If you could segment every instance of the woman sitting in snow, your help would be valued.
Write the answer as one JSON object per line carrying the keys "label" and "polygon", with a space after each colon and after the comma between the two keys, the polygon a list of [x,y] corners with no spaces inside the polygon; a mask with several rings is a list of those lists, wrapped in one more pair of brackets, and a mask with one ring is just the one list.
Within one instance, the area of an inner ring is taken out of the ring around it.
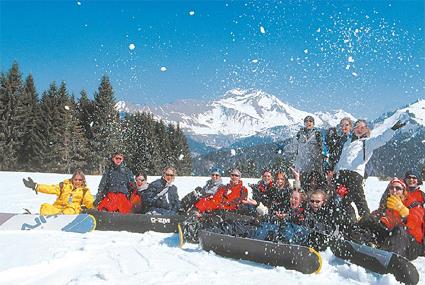
{"label": "woman sitting in snow", "polygon": [[84,173],[79,169],[75,171],[70,179],[66,179],[62,182],[56,185],[38,184],[29,177],[23,180],[25,186],[34,190],[38,195],[38,192],[49,194],[54,194],[58,196],[53,205],[46,203],[42,204],[40,208],[40,214],[43,215],[68,214],[79,214],[83,207],[89,209],[93,208],[93,197],[87,185]]}
{"label": "woman sitting in snow", "polygon": [[211,176],[211,180],[210,178],[203,187],[196,187],[196,189],[188,194],[182,198],[180,208],[180,212],[183,214],[187,213],[193,209],[194,205],[200,198],[209,197],[215,194],[218,190],[223,184],[222,179],[222,175],[223,171],[217,167],[213,167],[210,172]]}
{"label": "woman sitting in snow", "polygon": [[359,228],[353,231],[352,238],[356,242],[368,244],[372,244],[383,250],[394,252],[403,256],[410,260],[416,259],[421,252],[424,234],[423,226],[424,210],[421,204],[407,191],[407,187],[402,179],[393,178],[388,185],[380,206],[377,210],[359,220]]}

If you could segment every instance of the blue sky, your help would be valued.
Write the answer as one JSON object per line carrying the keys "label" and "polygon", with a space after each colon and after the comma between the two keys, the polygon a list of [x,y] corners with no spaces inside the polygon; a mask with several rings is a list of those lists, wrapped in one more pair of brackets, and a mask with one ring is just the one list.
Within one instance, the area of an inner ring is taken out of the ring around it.
{"label": "blue sky", "polygon": [[0,1],[0,62],[2,71],[7,71],[14,60],[18,62],[24,74],[33,73],[39,94],[53,81],[65,81],[72,92],[78,97],[81,89],[86,89],[92,97],[103,74],[110,75],[117,99],[142,104],[162,104],[185,98],[200,99],[218,98],[231,88],[256,88],[261,89],[300,109],[310,112],[343,109],[359,117],[373,118],[381,114],[425,97],[425,1],[161,1]]}

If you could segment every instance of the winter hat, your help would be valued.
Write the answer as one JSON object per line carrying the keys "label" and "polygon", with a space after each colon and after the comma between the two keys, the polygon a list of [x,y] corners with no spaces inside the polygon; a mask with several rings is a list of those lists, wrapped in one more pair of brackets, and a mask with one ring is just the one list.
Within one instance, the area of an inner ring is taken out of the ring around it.
{"label": "winter hat", "polygon": [[241,172],[237,169],[232,169],[234,170],[231,170],[230,174],[234,174],[239,176],[240,177],[241,176]]}
{"label": "winter hat", "polygon": [[211,176],[213,174],[217,174],[221,176],[222,176],[223,172],[221,168],[217,167],[212,167],[210,171]]}
{"label": "winter hat", "polygon": [[418,185],[422,185],[423,182],[418,172],[417,172],[413,170],[410,170],[406,172],[404,177],[404,181],[406,181],[409,176],[413,176],[417,178],[418,182]]}
{"label": "winter hat", "polygon": [[304,118],[304,123],[306,123],[308,121],[312,121],[314,124],[314,118],[311,116],[309,115]]}
{"label": "winter hat", "polygon": [[404,181],[403,180],[396,177],[394,177],[389,183],[389,185],[392,185],[393,183],[397,183],[401,184],[405,191],[407,188],[407,187]]}

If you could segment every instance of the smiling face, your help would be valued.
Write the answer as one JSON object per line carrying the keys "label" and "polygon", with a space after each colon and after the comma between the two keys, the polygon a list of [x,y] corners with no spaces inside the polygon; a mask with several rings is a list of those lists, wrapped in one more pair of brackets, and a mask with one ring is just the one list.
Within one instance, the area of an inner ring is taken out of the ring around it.
{"label": "smiling face", "polygon": [[325,200],[323,195],[319,193],[315,193],[317,194],[312,194],[310,197],[309,203],[314,212],[318,211],[322,206],[323,205]]}
{"label": "smiling face", "polygon": [[174,169],[169,168],[167,169],[166,169],[163,175],[164,180],[168,183],[166,184],[168,184],[174,181],[175,177],[175,171],[172,170]]}
{"label": "smiling face", "polygon": [[75,187],[80,187],[84,185],[84,179],[81,175],[77,174],[72,178],[72,182]]}
{"label": "smiling face", "polygon": [[352,126],[351,122],[348,120],[343,119],[340,123],[340,127],[342,131],[344,134],[348,134],[351,130]]}
{"label": "smiling face", "polygon": [[360,122],[357,123],[354,128],[354,132],[357,137],[362,137],[367,134],[369,130],[365,122],[360,121]]}
{"label": "smiling face", "polygon": [[211,179],[214,183],[215,182],[219,181],[221,177],[219,173],[212,173],[211,175]]}
{"label": "smiling face", "polygon": [[297,191],[293,191],[290,198],[290,207],[294,209],[299,207],[302,201],[301,193]]}
{"label": "smiling face", "polygon": [[281,173],[277,173],[275,179],[275,183],[278,188],[281,188],[285,186],[286,180],[285,176]]}
{"label": "smiling face", "polygon": [[390,195],[395,195],[403,198],[404,196],[404,189],[402,184],[398,182],[393,182],[388,186],[389,194]]}
{"label": "smiling face", "polygon": [[240,179],[240,178],[239,174],[233,173],[230,176],[230,182],[235,185],[239,183]]}
{"label": "smiling face", "polygon": [[272,180],[272,174],[270,172],[266,171],[262,174],[262,180],[267,184],[271,182]]}
{"label": "smiling face", "polygon": [[145,177],[142,175],[140,175],[135,178],[136,184],[137,187],[139,188],[143,186],[146,182]]}
{"label": "smiling face", "polygon": [[120,166],[124,159],[124,156],[121,154],[117,154],[112,157],[112,161],[113,161],[115,165]]}
{"label": "smiling face", "polygon": [[304,121],[304,125],[307,130],[308,128],[308,130],[313,128],[314,126],[314,121],[311,119],[307,119]]}
{"label": "smiling face", "polygon": [[408,187],[411,188],[416,188],[418,185],[418,179],[417,177],[413,175],[410,175],[406,177],[405,181]]}

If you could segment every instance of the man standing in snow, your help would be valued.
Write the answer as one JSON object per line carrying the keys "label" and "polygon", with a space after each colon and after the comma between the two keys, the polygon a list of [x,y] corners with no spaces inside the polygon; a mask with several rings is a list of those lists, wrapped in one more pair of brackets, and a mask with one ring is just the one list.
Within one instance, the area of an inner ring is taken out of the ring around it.
{"label": "man standing in snow", "polygon": [[400,118],[392,127],[381,134],[370,137],[370,131],[365,120],[360,119],[355,123],[352,136],[348,138],[343,147],[340,158],[335,167],[335,171],[337,175],[336,185],[344,185],[348,190],[348,192],[345,200],[347,204],[355,203],[359,215],[362,216],[370,213],[364,193],[363,182],[365,171],[365,166],[372,156],[374,150],[384,145],[392,138],[395,133],[395,131],[404,126],[411,117],[406,113],[403,113]]}
{"label": "man standing in snow", "polygon": [[306,116],[304,120],[304,126],[296,135],[296,158],[294,164],[295,169],[300,172],[301,187],[307,192],[311,189],[312,184],[324,184],[325,182],[322,165],[323,165],[323,142],[321,132],[314,127],[314,118],[311,116]]}

